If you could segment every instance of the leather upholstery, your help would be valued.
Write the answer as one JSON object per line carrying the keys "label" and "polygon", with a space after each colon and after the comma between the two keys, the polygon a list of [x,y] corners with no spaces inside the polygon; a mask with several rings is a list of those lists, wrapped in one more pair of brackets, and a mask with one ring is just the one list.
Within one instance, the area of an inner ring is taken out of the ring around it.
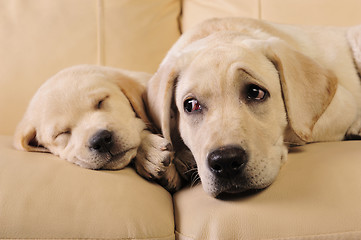
{"label": "leather upholstery", "polygon": [[50,154],[22,152],[11,148],[11,137],[0,136],[0,238],[32,239],[96,239],[174,239],[174,228],[172,198],[168,192],[158,185],[147,181],[137,175],[133,169],[128,168],[118,171],[95,171],[84,169],[60,159]]}
{"label": "leather upholstery", "polygon": [[246,195],[242,194],[235,197],[228,196],[223,200],[211,198],[204,194],[201,186],[185,189],[174,196],[176,231],[178,239],[314,239],[361,239],[361,233],[361,189],[360,173],[361,165],[361,141],[349,142],[318,143],[292,149],[287,162],[283,167],[275,182],[268,188],[255,194]]}

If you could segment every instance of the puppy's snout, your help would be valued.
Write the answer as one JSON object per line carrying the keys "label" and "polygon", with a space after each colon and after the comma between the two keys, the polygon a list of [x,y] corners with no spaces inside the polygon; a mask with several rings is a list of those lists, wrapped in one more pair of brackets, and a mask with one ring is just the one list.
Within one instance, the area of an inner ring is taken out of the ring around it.
{"label": "puppy's snout", "polygon": [[89,140],[89,148],[92,150],[94,150],[100,153],[109,152],[114,143],[113,139],[112,132],[111,132],[107,130],[100,130],[94,134]]}
{"label": "puppy's snout", "polygon": [[247,155],[244,149],[238,146],[226,146],[215,150],[210,153],[207,158],[210,169],[217,177],[229,179],[233,178],[237,176],[242,173],[242,171],[248,160]]}

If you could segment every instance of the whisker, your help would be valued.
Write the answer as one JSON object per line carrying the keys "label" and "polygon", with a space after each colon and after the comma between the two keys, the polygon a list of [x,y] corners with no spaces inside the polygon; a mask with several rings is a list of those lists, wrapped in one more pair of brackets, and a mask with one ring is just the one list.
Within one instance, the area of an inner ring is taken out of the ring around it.
{"label": "whisker", "polygon": [[192,168],[194,169],[190,169],[194,172],[191,175],[190,179],[191,181],[190,187],[194,187],[194,186],[198,185],[198,184],[200,181],[200,177],[198,171],[198,169],[196,168]]}
{"label": "whisker", "polygon": [[200,178],[198,174],[197,174],[195,178],[193,179],[192,180],[190,186],[191,187],[193,187],[199,184],[200,180]]}
{"label": "whisker", "polygon": [[188,170],[184,172],[185,174],[189,173],[193,171],[197,171],[197,168],[190,168],[192,169],[188,169]]}

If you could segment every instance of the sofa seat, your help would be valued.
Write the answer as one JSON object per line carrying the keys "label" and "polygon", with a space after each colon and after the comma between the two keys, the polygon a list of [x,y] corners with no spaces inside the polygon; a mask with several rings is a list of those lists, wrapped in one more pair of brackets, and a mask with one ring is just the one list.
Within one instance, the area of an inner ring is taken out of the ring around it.
{"label": "sofa seat", "polygon": [[97,171],[84,169],[60,159],[50,154],[23,152],[16,150],[12,147],[12,137],[0,136],[0,238],[23,239],[165,239],[174,239],[174,223],[172,199],[171,195],[158,185],[149,182],[137,175],[130,167],[119,171]]}
{"label": "sofa seat", "polygon": [[177,238],[181,240],[198,239],[318,239],[330,240],[337,239],[361,239],[361,141],[317,143],[291,149],[288,160],[281,170],[279,175],[275,182],[268,188],[255,194],[228,196],[221,200],[207,196],[200,185],[183,190],[175,194],[174,199],[176,231]]}
{"label": "sofa seat", "polygon": [[327,239],[361,239],[361,183],[360,179],[361,159],[361,141],[317,143],[291,149],[288,160],[282,168],[276,181],[268,188],[257,193],[241,194],[215,199],[206,194],[200,185],[183,189],[173,196],[159,186],[142,179],[130,168],[117,171],[98,171],[83,169],[50,154],[15,151],[11,144],[12,137],[0,135],[0,234],[1,238],[30,239],[165,239],[178,239],[182,240],[201,239]]}

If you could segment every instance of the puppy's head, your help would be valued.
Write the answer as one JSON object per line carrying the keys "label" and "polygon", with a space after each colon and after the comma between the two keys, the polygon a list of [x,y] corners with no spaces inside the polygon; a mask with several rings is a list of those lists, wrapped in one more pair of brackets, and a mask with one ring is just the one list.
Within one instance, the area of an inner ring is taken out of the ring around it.
{"label": "puppy's head", "polygon": [[120,169],[126,166],[135,156],[141,140],[140,133],[149,122],[145,114],[142,97],[145,88],[143,83],[149,78],[148,74],[130,72],[104,67],[83,65],[66,69],[56,74],[41,86],[32,99],[24,116],[17,128],[14,139],[15,148],[28,151],[50,152],[82,167],[93,169]]}
{"label": "puppy's head", "polygon": [[195,159],[202,184],[205,191],[215,197],[223,192],[239,192],[250,189],[261,189],[270,185],[274,180],[287,156],[287,149],[284,143],[284,137],[287,136],[287,140],[306,142],[312,141],[312,128],[330,103],[336,89],[335,79],[332,74],[304,55],[293,50],[279,39],[253,40],[236,32],[222,32],[213,34],[192,43],[166,58],[159,70],[150,81],[148,92],[148,100],[152,117],[168,139],[178,129],[183,142],[191,151]]}

